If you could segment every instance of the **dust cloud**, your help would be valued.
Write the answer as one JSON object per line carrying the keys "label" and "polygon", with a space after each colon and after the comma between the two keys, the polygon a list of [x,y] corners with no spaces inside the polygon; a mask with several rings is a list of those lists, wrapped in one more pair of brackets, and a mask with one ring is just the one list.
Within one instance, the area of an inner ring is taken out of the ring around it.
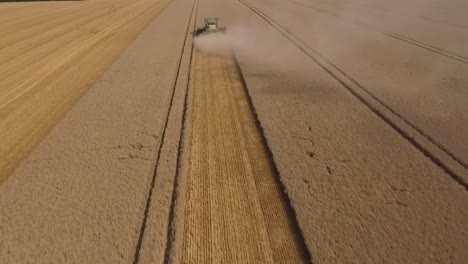
{"label": "dust cloud", "polygon": [[195,47],[201,51],[224,56],[232,56],[233,53],[249,60],[249,62],[263,68],[274,69],[280,69],[299,70],[303,68],[298,65],[297,61],[292,60],[292,58],[297,58],[297,48],[291,44],[284,41],[283,36],[276,33],[268,32],[264,32],[273,29],[257,28],[251,24],[247,25],[238,24],[236,25],[230,25],[226,32],[220,33],[204,34],[200,35],[195,38]]}

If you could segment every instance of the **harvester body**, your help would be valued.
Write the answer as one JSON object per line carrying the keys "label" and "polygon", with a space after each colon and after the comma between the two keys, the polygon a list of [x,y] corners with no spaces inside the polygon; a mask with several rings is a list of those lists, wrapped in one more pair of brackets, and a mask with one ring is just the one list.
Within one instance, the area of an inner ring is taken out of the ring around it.
{"label": "harvester body", "polygon": [[195,32],[194,31],[195,36],[197,36],[201,34],[213,33],[224,32],[226,31],[226,27],[220,28],[218,25],[219,18],[217,17],[209,17],[204,19],[204,27],[200,28],[197,28]]}

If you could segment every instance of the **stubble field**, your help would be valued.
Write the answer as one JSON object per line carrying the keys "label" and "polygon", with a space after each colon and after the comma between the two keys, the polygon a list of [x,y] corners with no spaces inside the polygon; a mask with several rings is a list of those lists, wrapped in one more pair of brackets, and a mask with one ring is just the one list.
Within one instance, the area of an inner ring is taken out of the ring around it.
{"label": "stubble field", "polygon": [[[467,52],[468,26],[463,18],[468,7],[460,0],[443,1],[289,0],[91,0],[85,1],[8,3],[0,5],[0,240],[0,258],[8,262],[139,263],[382,263],[464,263],[468,241],[468,177]],[[191,33],[210,16],[219,16],[227,32],[196,37]]]}
{"label": "stubble field", "polygon": [[62,117],[134,39],[138,34],[169,2],[168,0],[139,0],[135,1],[125,0],[116,1],[108,0],[92,0],[88,1],[58,1],[1,3],[0,8],[0,80],[0,137],[2,141],[0,148],[0,184],[44,137],[47,133]]}

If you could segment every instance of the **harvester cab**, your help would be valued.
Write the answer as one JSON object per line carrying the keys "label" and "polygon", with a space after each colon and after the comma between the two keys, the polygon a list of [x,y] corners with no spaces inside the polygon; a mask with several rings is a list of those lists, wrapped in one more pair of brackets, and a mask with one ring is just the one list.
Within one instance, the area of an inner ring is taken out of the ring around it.
{"label": "harvester cab", "polygon": [[226,31],[226,27],[220,28],[218,25],[219,18],[217,17],[209,17],[204,19],[204,27],[200,28],[197,28],[194,33],[195,36],[197,36],[201,34],[206,34],[213,33],[224,32]]}

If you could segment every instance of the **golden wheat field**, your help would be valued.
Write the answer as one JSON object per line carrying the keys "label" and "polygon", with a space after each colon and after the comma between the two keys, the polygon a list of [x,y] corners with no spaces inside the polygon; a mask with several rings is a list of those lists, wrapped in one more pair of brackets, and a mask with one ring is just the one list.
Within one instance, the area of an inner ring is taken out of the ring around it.
{"label": "golden wheat field", "polygon": [[136,37],[146,24],[168,5],[168,0],[139,0],[135,1],[89,0],[87,1],[66,1],[2,3],[0,7],[0,68],[0,137],[2,141],[0,148],[0,182],[4,180],[14,169],[43,138],[47,133],[63,116],[89,87]]}

